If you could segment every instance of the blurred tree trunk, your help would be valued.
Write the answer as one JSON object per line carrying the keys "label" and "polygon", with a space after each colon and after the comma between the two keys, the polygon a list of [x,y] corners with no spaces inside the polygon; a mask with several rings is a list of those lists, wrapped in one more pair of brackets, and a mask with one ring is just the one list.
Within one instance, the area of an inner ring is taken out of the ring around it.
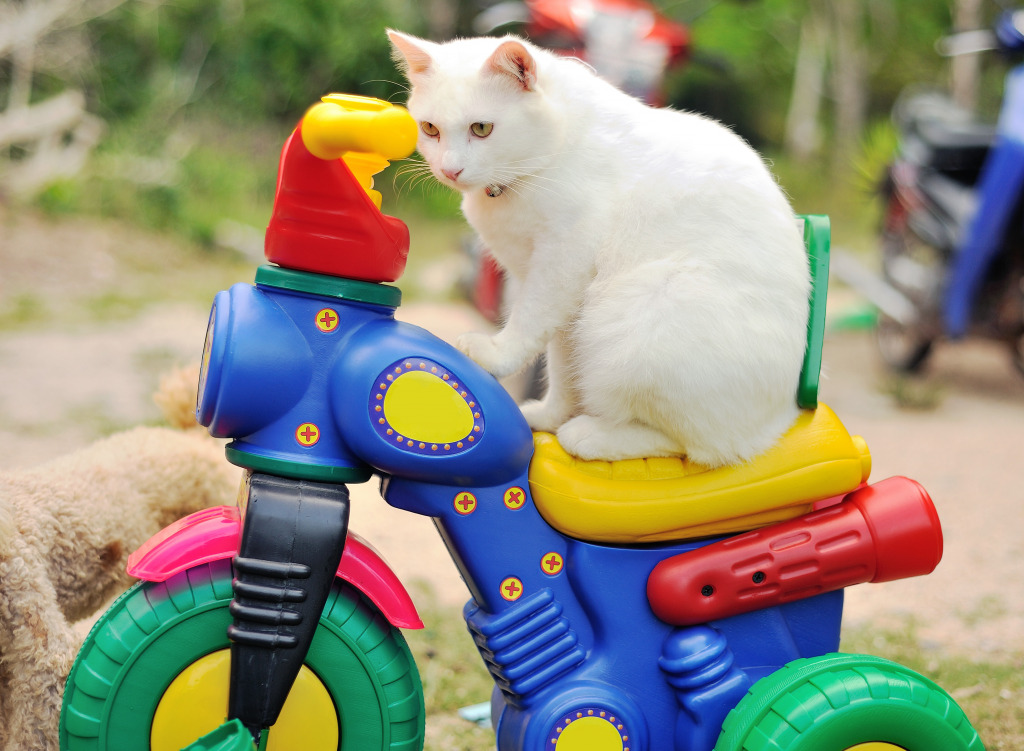
{"label": "blurred tree trunk", "polygon": [[820,116],[827,60],[826,46],[828,39],[828,31],[820,14],[809,13],[802,21],[796,58],[792,91],[785,127],[785,146],[788,153],[797,161],[806,161],[815,155],[821,146],[822,138]]}
{"label": "blurred tree trunk", "polygon": [[834,164],[846,164],[857,149],[865,125],[867,109],[868,21],[864,0],[810,0],[802,23],[789,108],[785,128],[785,141],[788,154],[799,160],[805,160],[815,155],[823,144],[822,132],[823,100],[831,102],[832,137],[830,142]]}
{"label": "blurred tree trunk", "polygon": [[834,115],[835,127],[834,157],[837,164],[845,164],[854,156],[866,123],[867,101],[867,65],[868,61],[866,12],[862,0],[842,0],[838,2],[829,3],[834,41],[834,62],[832,66],[832,87],[835,103]]}
{"label": "blurred tree trunk", "polygon": [[[980,75],[980,56],[976,54],[966,54],[952,57],[950,65],[951,89],[953,98],[956,103],[973,111],[977,104]],[[982,0],[954,0],[952,12],[955,31],[970,31],[982,28]]]}

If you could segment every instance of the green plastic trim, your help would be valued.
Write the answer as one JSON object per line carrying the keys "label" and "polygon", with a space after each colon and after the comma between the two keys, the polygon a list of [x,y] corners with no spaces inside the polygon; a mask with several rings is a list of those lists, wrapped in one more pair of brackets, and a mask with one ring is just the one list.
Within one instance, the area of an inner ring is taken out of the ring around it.
{"label": "green plastic trim", "polygon": [[809,312],[806,349],[797,392],[797,402],[801,409],[815,409],[818,404],[818,392],[824,340],[830,256],[830,221],[827,215],[804,215],[799,217],[804,221],[804,241],[808,256],[812,287],[809,302]]}
{"label": "green plastic trim", "polygon": [[306,272],[270,265],[262,265],[257,270],[255,278],[256,284],[323,296],[395,308],[400,305],[402,294],[399,288],[387,285]]}
{"label": "green plastic trim", "polygon": [[[181,751],[252,751],[255,747],[252,740],[252,736],[245,727],[240,720],[235,719],[225,723],[218,728]],[[269,733],[265,733],[263,737],[269,737]]]}
{"label": "green plastic trim", "polygon": [[225,449],[226,458],[233,465],[259,472],[293,479],[332,483],[361,483],[370,479],[372,472],[366,467],[345,467],[307,464],[253,454],[233,447],[229,444]]}

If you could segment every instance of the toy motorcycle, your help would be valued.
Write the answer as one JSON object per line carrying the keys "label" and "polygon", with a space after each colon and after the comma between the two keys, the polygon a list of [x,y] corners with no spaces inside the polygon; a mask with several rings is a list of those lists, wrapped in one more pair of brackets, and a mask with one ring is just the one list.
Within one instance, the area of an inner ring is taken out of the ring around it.
{"label": "toy motorcycle", "polygon": [[[878,335],[882,358],[896,370],[915,371],[925,363],[936,341],[943,337],[960,338],[971,332],[1008,343],[1016,368],[1024,375],[1024,233],[1020,212],[1024,196],[1024,67],[1016,65],[1007,76],[998,125],[982,124],[946,97],[932,93],[904,97],[894,112],[901,140],[899,156],[890,167],[883,192],[887,206],[882,237],[882,273],[889,288],[881,306]],[[1016,54],[1024,50],[1024,11],[1001,14],[993,33],[967,51],[989,48]]]}
{"label": "toy motorcycle", "polygon": [[805,410],[775,448],[747,465],[710,470],[677,458],[583,463],[565,453],[551,434],[532,434],[513,401],[490,375],[432,334],[394,319],[401,292],[389,284],[402,272],[409,239],[404,223],[381,213],[370,176],[414,148],[416,128],[406,111],[378,101],[333,94],[310,110],[284,147],[266,249],[271,264],[258,268],[254,285],[239,284],[216,295],[207,333],[196,414],[214,436],[231,437],[226,457],[246,471],[239,507],[210,508],[172,524],[132,555],[129,571],[141,580],[110,607],[88,637],[68,678],[60,727],[62,750],[266,749],[419,751],[424,743],[424,700],[415,665],[400,630],[422,626],[407,590],[370,546],[347,529],[348,484],[379,476],[387,503],[433,519],[471,593],[464,619],[495,683],[491,712],[499,751],[733,751],[770,748],[809,751],[980,750],[983,744],[955,702],[937,685],[908,669],[875,657],[837,653],[844,586],[929,573],[942,557],[939,521],[926,491],[905,477],[867,485],[870,453],[817,398],[829,237],[824,217],[802,219],[816,281],[804,374],[797,398]]}

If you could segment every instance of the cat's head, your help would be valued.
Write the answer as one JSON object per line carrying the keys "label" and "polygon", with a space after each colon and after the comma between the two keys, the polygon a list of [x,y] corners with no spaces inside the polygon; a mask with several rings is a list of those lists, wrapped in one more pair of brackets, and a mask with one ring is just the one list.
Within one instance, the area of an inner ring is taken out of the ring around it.
{"label": "cat's head", "polygon": [[419,124],[418,148],[437,180],[464,193],[478,190],[499,191],[523,177],[543,169],[559,151],[563,135],[560,116],[543,89],[543,52],[516,37],[462,39],[440,45],[389,29],[395,59],[412,86],[407,108]]}

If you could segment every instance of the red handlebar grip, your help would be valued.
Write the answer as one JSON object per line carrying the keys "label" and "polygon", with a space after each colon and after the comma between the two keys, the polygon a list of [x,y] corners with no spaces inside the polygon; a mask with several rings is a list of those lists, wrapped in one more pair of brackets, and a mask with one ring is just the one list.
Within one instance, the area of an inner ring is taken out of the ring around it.
{"label": "red handlebar grip", "polygon": [[665,560],[657,565],[648,580],[648,598],[653,611],[661,620],[676,625],[693,625],[785,603],[869,581],[880,582],[930,573],[937,565],[942,555],[942,535],[938,516],[926,491],[917,482],[897,476],[847,494],[842,502],[798,518],[729,538]]}

